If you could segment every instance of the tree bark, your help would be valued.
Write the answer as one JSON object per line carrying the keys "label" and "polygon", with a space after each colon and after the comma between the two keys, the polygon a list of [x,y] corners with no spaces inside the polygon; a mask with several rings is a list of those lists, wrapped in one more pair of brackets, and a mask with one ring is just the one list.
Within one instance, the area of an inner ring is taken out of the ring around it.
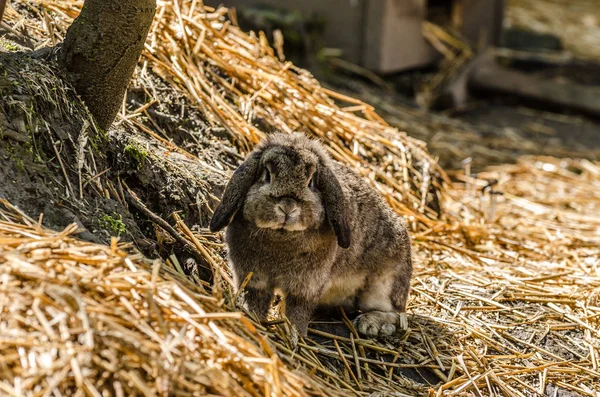
{"label": "tree bark", "polygon": [[70,80],[101,128],[108,129],[112,123],[122,103],[123,97],[144,45],[156,8],[156,0],[85,0],[81,13],[69,28],[59,55],[59,64],[66,70]]}
{"label": "tree bark", "polygon": [[3,15],[7,0],[0,0],[0,22],[1,24],[2,20]]}

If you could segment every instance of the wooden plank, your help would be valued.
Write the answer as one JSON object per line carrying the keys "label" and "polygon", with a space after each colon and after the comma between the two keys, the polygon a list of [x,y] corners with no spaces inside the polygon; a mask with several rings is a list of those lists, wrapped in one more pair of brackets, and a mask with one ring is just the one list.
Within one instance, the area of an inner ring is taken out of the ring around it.
{"label": "wooden plank", "polygon": [[490,91],[507,94],[515,95],[520,97],[575,110],[595,116],[600,116],[600,89],[569,82],[562,83],[539,78],[531,75],[506,68],[493,63],[489,63],[474,70],[469,80],[469,87],[478,90]]}

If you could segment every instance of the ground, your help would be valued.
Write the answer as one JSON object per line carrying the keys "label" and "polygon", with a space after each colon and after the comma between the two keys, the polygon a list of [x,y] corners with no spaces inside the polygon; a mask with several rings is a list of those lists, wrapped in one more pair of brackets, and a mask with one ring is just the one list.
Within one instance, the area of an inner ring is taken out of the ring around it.
{"label": "ground", "polygon": [[[505,103],[486,102],[457,119],[418,110],[403,99],[357,81],[339,87],[372,105],[324,89],[308,72],[279,61],[270,46],[226,23],[224,9],[200,16],[195,23],[177,19],[177,8],[165,1],[149,37],[149,45],[134,76],[123,110],[109,131],[94,131],[92,120],[53,65],[50,53],[15,54],[16,44],[4,47],[12,53],[0,55],[2,102],[0,153],[10,166],[0,168],[2,195],[35,219],[43,212],[45,225],[59,230],[72,220],[88,230],[75,236],[108,244],[112,235],[130,242],[154,262],[104,246],[93,246],[40,230],[16,232],[13,224],[3,224],[5,272],[14,285],[38,286],[32,276],[48,270],[47,285],[73,283],[63,268],[75,269],[79,287],[93,301],[97,347],[114,338],[123,347],[131,341],[118,332],[106,336],[105,302],[120,302],[112,316],[134,328],[147,364],[137,366],[136,355],[129,357],[137,378],[123,375],[102,352],[86,365],[96,365],[137,391],[168,385],[187,391],[191,383],[181,379],[170,354],[176,355],[193,376],[205,376],[197,368],[212,368],[205,378],[192,378],[200,384],[231,384],[254,385],[245,375],[270,377],[270,371],[296,369],[312,393],[330,395],[389,393],[424,395],[443,392],[518,395],[519,389],[537,395],[592,394],[598,366],[598,252],[600,221],[597,217],[600,167],[586,159],[516,158],[518,154],[537,153],[553,127],[562,147],[571,129],[595,131],[595,121],[569,116],[565,129],[554,123],[555,115],[540,116]],[[359,170],[408,221],[415,248],[415,274],[409,309],[409,332],[381,340],[359,339],[342,314],[312,323],[309,337],[293,349],[284,323],[251,324],[235,310],[221,238],[204,229],[230,172],[264,132],[275,129],[300,130],[324,140],[334,156]],[[28,13],[24,23],[40,41],[60,34],[76,12],[76,2],[44,2],[55,30],[47,33],[40,10],[26,2],[17,5]],[[35,246],[19,244],[29,234],[42,235],[46,250],[66,264],[44,261]],[[66,309],[66,318],[73,319],[73,343],[81,343],[82,323]],[[75,363],[67,361],[64,387],[77,384]],[[460,161],[471,156],[478,178],[466,178]],[[97,265],[97,256],[85,259],[87,251],[104,253],[110,266]],[[157,293],[161,315],[156,315],[147,292]],[[17,371],[25,361],[17,353],[8,355]],[[544,148],[550,154],[564,154],[557,144]],[[64,246],[76,247],[74,257],[64,258]],[[25,262],[32,264],[32,274],[16,271]],[[511,126],[529,125],[528,129],[507,131],[501,123]],[[23,219],[3,209],[2,219]],[[18,338],[14,345],[25,351],[31,347]],[[196,348],[209,340],[219,342],[208,349]],[[569,153],[582,154],[583,145],[573,145]],[[414,138],[424,139],[440,162],[433,159],[424,143]],[[103,282],[90,284],[87,271]],[[11,25],[22,16],[10,11]],[[156,283],[159,274],[174,283]],[[183,343],[186,348],[170,349],[170,343]],[[23,325],[6,316],[14,328]],[[40,327],[36,323],[27,332],[37,332]],[[194,291],[192,300],[181,289]],[[270,370],[252,366],[268,363]],[[116,272],[105,278],[106,267]],[[186,24],[182,36],[177,23]],[[451,172],[454,183],[439,164]],[[15,300],[3,290],[7,302]],[[194,54],[185,48],[199,46]],[[14,377],[3,382],[15,385]]]}
{"label": "ground", "polygon": [[[478,171],[489,165],[508,163],[523,155],[548,155],[562,157],[588,158],[594,160],[600,159],[600,120],[591,116],[577,113],[564,109],[552,109],[545,105],[525,102],[514,97],[475,93],[465,109],[430,112],[419,109],[410,93],[414,93],[422,72],[388,76],[384,79],[391,85],[402,79],[404,88],[394,92],[352,75],[344,77],[343,72],[332,79],[327,80],[332,87],[373,105],[388,123],[427,143],[430,151],[439,158],[440,164],[447,170],[463,169],[462,161],[472,157],[472,171]],[[540,76],[577,82],[600,87],[598,78],[600,65],[586,61],[574,61],[569,65],[564,65],[558,69],[546,70],[534,73]]]}
{"label": "ground", "polygon": [[[133,243],[147,255],[156,256],[169,245],[158,246],[156,232],[146,215],[131,208],[125,186],[145,198],[150,210],[166,218],[172,213],[181,211],[186,220],[195,225],[206,225],[210,217],[210,209],[225,183],[224,176],[207,170],[189,159],[188,155],[125,126],[114,128],[107,132],[96,129],[90,116],[48,58],[12,53],[0,54],[1,88],[4,101],[0,104],[2,133],[3,138],[0,142],[0,155],[8,165],[0,168],[1,198],[8,200],[29,214],[43,214],[43,225],[58,230],[72,223],[78,224],[81,229],[79,237],[91,241],[108,243],[113,235]],[[225,161],[234,157],[223,143],[224,139],[207,139],[206,126],[192,120],[175,124],[166,114],[180,113],[177,103],[181,98],[165,97],[165,101],[175,99],[169,109],[152,111],[163,132],[172,134],[175,139],[185,134],[198,134],[194,151],[208,157],[217,156]],[[133,87],[129,99],[134,106],[140,95]],[[88,135],[84,140],[77,138],[82,130]]]}

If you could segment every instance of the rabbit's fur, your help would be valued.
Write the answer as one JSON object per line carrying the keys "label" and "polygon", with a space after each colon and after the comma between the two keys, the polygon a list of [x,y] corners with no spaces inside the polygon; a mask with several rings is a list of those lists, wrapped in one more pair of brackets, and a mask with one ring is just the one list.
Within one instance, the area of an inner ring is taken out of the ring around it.
{"label": "rabbit's fur", "polygon": [[287,134],[277,133],[265,138],[234,173],[212,218],[210,229],[217,232],[227,225],[226,238],[229,259],[237,288],[253,272],[246,288],[245,302],[248,310],[263,318],[267,315],[277,288],[285,295],[286,314],[302,335],[306,335],[308,324],[314,311],[319,308],[343,306],[349,309],[359,309],[364,313],[355,320],[358,331],[365,336],[391,335],[399,328],[406,328],[406,306],[412,272],[411,249],[408,232],[401,217],[394,213],[373,188],[353,171],[330,158],[322,144],[299,133]]}

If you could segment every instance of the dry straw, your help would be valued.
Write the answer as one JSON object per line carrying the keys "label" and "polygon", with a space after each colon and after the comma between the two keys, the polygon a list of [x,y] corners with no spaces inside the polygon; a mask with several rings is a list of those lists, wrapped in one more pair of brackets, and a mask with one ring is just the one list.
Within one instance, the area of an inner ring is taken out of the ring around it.
{"label": "dry straw", "polygon": [[[0,226],[1,383],[2,392],[17,394],[71,394],[76,386],[93,396],[110,389],[114,395],[186,394],[195,390],[228,395],[296,395],[300,393],[340,395],[415,395],[534,396],[566,393],[598,397],[600,373],[600,165],[589,161],[548,158],[523,158],[516,164],[493,168],[475,178],[460,171],[441,196],[445,219],[437,220],[422,192],[429,192],[428,175],[446,176],[427,153],[424,144],[390,127],[374,113],[370,106],[323,89],[307,72],[278,61],[263,36],[245,35],[225,17],[227,10],[203,8],[198,0],[160,3],[138,76],[154,71],[184,93],[209,122],[226,127],[245,151],[263,134],[251,121],[260,116],[267,125],[285,130],[300,129],[325,139],[335,157],[360,170],[377,185],[397,211],[412,218],[416,265],[409,311],[409,331],[393,339],[374,341],[361,339],[344,316],[347,327],[334,336],[317,323],[295,353],[290,348],[283,323],[256,329],[239,314],[226,311],[219,291],[205,292],[202,284],[192,285],[181,276],[176,258],[163,265],[128,256],[123,249],[82,243],[68,237],[70,229],[58,234],[42,230],[35,222],[4,209]],[[11,10],[7,13],[9,23],[26,25],[39,37],[58,41],[82,2],[58,1],[23,3],[37,15],[24,20]],[[178,232],[206,256],[220,274],[227,274],[215,236],[192,232],[178,219]],[[158,134],[150,121],[143,130]],[[339,102],[349,103],[350,108],[339,108]]]}
{"label": "dry straw", "polygon": [[[226,8],[213,9],[202,6],[200,1],[168,2],[159,1],[155,21],[150,31],[137,81],[146,85],[149,92],[155,92],[145,75],[150,68],[179,91],[183,91],[203,114],[205,119],[214,126],[226,128],[243,152],[247,152],[265,133],[255,126],[259,121],[273,129],[289,132],[299,130],[321,138],[328,144],[333,157],[351,165],[370,180],[384,194],[395,209],[427,224],[429,219],[437,216],[437,201],[441,193],[440,180],[446,177],[423,143],[390,126],[374,112],[373,107],[355,99],[331,91],[321,86],[311,74],[288,63],[281,63],[263,35],[248,35],[230,23]],[[67,26],[78,13],[81,1],[38,2],[55,15],[54,20],[41,10],[37,13],[46,16],[42,24],[32,24],[32,29],[41,35],[43,26],[53,26],[52,33],[57,41],[62,39]],[[224,167],[215,159],[217,168]],[[52,40],[48,38],[44,44],[51,44]]]}
{"label": "dry straw", "polygon": [[251,322],[240,313],[225,312],[219,301],[157,261],[151,262],[129,254],[115,241],[109,246],[84,243],[69,236],[78,228],[72,225],[60,233],[50,232],[5,202],[1,202],[0,219],[0,306],[2,314],[0,320],[0,394],[13,396],[34,395],[70,395],[76,390],[90,396],[112,395],[116,396],[193,395],[213,394],[237,396],[277,395],[288,396],[305,395],[303,388],[330,395],[304,374],[296,375],[283,365]]}

